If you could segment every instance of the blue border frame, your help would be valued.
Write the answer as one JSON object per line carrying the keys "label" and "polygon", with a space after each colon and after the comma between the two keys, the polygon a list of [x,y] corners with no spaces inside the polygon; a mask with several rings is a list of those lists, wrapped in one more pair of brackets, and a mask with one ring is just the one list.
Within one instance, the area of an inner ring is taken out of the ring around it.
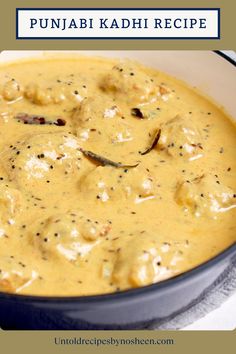
{"label": "blue border frame", "polygon": [[[220,8],[16,8],[16,39],[19,40],[221,40],[221,28],[220,24],[221,18],[221,12]],[[92,11],[94,10],[98,11],[109,10],[113,10],[117,11],[126,10],[130,11],[133,10],[152,10],[165,11],[169,11],[173,10],[178,11],[194,10],[217,11],[218,17],[218,33],[217,37],[85,37],[26,37],[19,37],[18,30],[18,25],[19,23],[18,18],[18,14],[20,10],[29,11],[33,10],[38,11],[42,10],[53,11],[64,11],[68,10],[77,11],[83,11],[88,10]]]}

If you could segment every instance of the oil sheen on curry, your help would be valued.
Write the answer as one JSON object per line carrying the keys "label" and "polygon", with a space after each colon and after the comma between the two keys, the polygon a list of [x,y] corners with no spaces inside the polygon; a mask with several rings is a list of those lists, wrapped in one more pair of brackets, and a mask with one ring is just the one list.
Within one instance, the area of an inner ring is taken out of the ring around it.
{"label": "oil sheen on curry", "polygon": [[195,90],[161,72],[144,67],[131,61],[96,58],[74,58],[37,59],[0,66],[0,291],[13,293],[54,296],[104,294],[147,285],[178,275],[208,260],[235,242],[236,196],[236,129],[234,124],[224,112]]}

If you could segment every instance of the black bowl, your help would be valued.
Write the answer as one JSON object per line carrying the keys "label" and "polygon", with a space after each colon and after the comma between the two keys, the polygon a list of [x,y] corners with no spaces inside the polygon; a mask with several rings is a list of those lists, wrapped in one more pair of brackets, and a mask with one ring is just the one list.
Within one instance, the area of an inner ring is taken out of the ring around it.
{"label": "black bowl", "polygon": [[52,330],[65,329],[69,330],[76,329],[137,329],[146,328],[154,323],[159,324],[172,317],[189,307],[203,296],[211,285],[217,281],[224,271],[229,267],[236,266],[236,243],[226,250],[207,262],[191,270],[173,278],[148,286],[141,288],[129,290],[118,293],[103,295],[79,297],[49,297],[29,296],[0,293],[0,326],[4,329],[54,329]]}
{"label": "black bowl", "polygon": [[[0,293],[0,326],[4,329],[66,329],[70,330],[75,329],[133,329],[146,328],[152,324],[160,324],[188,308],[197,301],[200,301],[207,291],[224,273],[228,267],[236,266],[236,243],[212,259],[197,267],[176,277],[145,287],[112,294],[94,296],[76,297],[50,297],[28,296]],[[222,53],[216,52],[232,63],[235,65],[234,61],[230,59]]]}

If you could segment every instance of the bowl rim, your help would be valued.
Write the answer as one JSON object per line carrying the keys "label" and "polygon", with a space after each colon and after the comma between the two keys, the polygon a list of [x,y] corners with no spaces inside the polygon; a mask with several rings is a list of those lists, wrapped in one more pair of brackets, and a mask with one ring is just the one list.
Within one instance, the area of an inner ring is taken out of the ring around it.
{"label": "bowl rim", "polygon": [[[63,296],[29,295],[0,292],[0,300],[20,301],[34,303],[60,304],[64,303],[68,304],[75,303],[87,304],[102,303],[106,305],[110,302],[120,302],[130,300],[149,295],[152,296],[158,291],[164,291],[177,286],[181,286],[184,282],[190,280],[188,279],[199,277],[202,273],[207,271],[217,265],[221,263],[226,259],[235,256],[236,258],[236,240],[232,245],[212,258],[191,269],[170,278],[162,280],[162,281],[142,287],[123,290],[119,292],[94,295],[76,296]],[[236,68],[236,61],[223,52],[218,50],[213,50],[212,52],[226,60]]]}

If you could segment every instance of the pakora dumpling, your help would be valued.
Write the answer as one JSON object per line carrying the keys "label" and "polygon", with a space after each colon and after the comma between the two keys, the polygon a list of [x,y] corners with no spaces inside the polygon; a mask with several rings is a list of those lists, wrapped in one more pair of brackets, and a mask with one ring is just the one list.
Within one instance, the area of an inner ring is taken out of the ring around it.
{"label": "pakora dumpling", "polygon": [[[93,146],[97,151],[99,145],[99,151],[107,150],[107,145],[113,144],[120,145],[133,140],[132,127],[128,122],[122,119],[122,113],[120,109],[116,104],[113,99],[105,95],[100,95],[95,97],[91,97],[84,99],[80,105],[73,114],[73,124],[75,131],[75,133],[81,143],[87,142]],[[105,124],[106,126],[106,130],[100,128]]]}
{"label": "pakora dumpling", "polygon": [[161,125],[161,136],[159,140],[157,148],[165,152],[169,155],[175,158],[184,158],[190,160],[194,160],[199,158],[203,156],[202,138],[198,129],[195,127],[193,122],[188,118],[177,115],[177,116],[172,119]]}
{"label": "pakora dumpling", "polygon": [[160,96],[160,90],[159,86],[142,68],[135,64],[128,61],[126,62],[124,61],[114,66],[109,74],[106,74],[104,78],[100,81],[100,88],[104,91],[116,97],[122,98],[125,101],[133,105],[143,103],[153,102],[157,100],[158,96]]}
{"label": "pakora dumpling", "polygon": [[178,272],[178,262],[183,262],[183,251],[179,252],[177,246],[173,247],[166,243],[169,246],[164,248],[158,241],[157,235],[153,235],[146,233],[136,236],[128,242],[126,246],[121,248],[117,255],[112,274],[112,279],[118,287],[123,289],[148,285],[164,279],[168,278]]}
{"label": "pakora dumpling", "polygon": [[8,231],[10,226],[15,224],[15,220],[17,216],[21,211],[23,200],[21,192],[14,188],[5,185],[4,183],[0,184],[0,237],[5,235]]}
{"label": "pakora dumpling", "polygon": [[91,127],[98,124],[105,119],[110,119],[120,115],[120,108],[116,105],[115,100],[105,95],[98,95],[100,96],[89,97],[84,99],[75,111],[72,117],[75,128],[87,127]]}
{"label": "pakora dumpling", "polygon": [[80,182],[80,189],[82,192],[86,192],[86,197],[89,200],[96,200],[104,202],[124,200],[126,199],[133,200],[133,202],[138,203],[147,198],[154,198],[156,189],[154,180],[151,174],[146,169],[141,166],[138,166],[134,168],[119,168],[115,169],[109,166],[98,166],[83,179]]}
{"label": "pakora dumpling", "polygon": [[41,106],[56,105],[71,101],[75,103],[80,103],[87,94],[87,90],[86,86],[82,84],[82,81],[78,79],[72,82],[70,76],[61,77],[60,80],[54,77],[50,77],[46,80],[42,81],[41,79],[39,83],[30,82],[25,86],[24,91],[24,97],[31,102],[36,105]]}
{"label": "pakora dumpling", "polygon": [[26,137],[14,146],[10,147],[6,153],[2,155],[2,161],[11,161],[5,165],[8,166],[8,173],[10,177],[19,187],[37,194],[37,191],[41,184],[45,185],[53,181],[56,183],[58,179],[60,180],[63,174],[65,186],[68,180],[75,178],[75,184],[76,182],[76,176],[80,174],[82,167],[82,154],[79,150],[80,147],[77,138],[69,134],[57,132],[53,134],[47,133],[37,134]]}
{"label": "pakora dumpling", "polygon": [[19,82],[14,79],[10,79],[5,82],[4,82],[0,88],[0,94],[4,100],[8,101],[9,102],[15,101],[22,98],[23,94],[23,89]]}
{"label": "pakora dumpling", "polygon": [[8,255],[1,256],[0,261],[0,291],[12,293],[17,293],[24,289],[25,287],[29,286],[39,277],[38,272],[27,267],[23,262],[19,261],[16,262],[14,258],[13,258]]}
{"label": "pakora dumpling", "polygon": [[39,248],[43,255],[63,258],[70,261],[75,261],[78,257],[82,257],[90,252],[93,248],[110,230],[110,225],[108,221],[104,222],[92,219],[80,212],[74,211],[68,211],[67,213],[54,215],[40,222],[39,229],[36,234],[31,235],[31,240],[36,248]]}
{"label": "pakora dumpling", "polygon": [[208,174],[201,176],[194,179],[181,182],[177,185],[177,189],[175,195],[175,200],[178,204],[184,208],[184,210],[193,214],[198,217],[203,216],[210,216],[216,218],[218,213],[221,213],[236,207],[236,195],[231,188],[221,184],[217,176]]}

